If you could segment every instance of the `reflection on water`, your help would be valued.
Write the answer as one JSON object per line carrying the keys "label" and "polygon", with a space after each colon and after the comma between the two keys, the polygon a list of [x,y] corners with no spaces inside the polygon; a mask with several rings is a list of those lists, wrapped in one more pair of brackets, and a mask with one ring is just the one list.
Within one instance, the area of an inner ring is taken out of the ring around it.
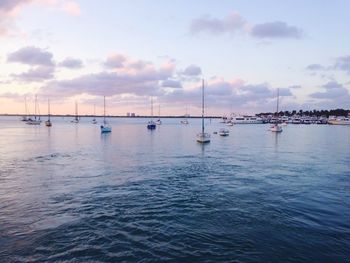
{"label": "reflection on water", "polygon": [[281,134],[271,133],[265,125],[238,125],[230,127],[230,135],[224,138],[212,133],[223,127],[215,120],[205,122],[211,137],[209,145],[196,143],[196,135],[200,130],[200,120],[191,119],[190,125],[180,125],[178,119],[162,119],[163,124],[153,131],[147,131],[145,119],[111,119],[112,134],[101,134],[99,126],[91,124],[89,119],[82,119],[79,124],[70,123],[68,119],[54,118],[52,128],[30,126],[11,118],[0,118],[0,256],[3,262],[40,261],[75,261],[150,262],[159,261],[200,262],[206,261],[217,262],[239,261],[272,262],[282,261],[301,262],[345,262],[350,254],[350,193],[349,168],[350,144],[349,127],[289,125]]}

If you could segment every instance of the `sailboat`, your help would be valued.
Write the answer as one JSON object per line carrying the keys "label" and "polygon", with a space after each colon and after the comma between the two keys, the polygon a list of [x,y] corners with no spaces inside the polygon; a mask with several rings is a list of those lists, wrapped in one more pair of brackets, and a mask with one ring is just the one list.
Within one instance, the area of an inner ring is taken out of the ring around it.
{"label": "sailboat", "polygon": [[94,117],[92,121],[93,124],[97,124],[97,121],[95,115],[96,117],[95,108],[95,104],[94,106]]}
{"label": "sailboat", "polygon": [[26,96],[25,97],[25,115],[21,117],[23,118],[21,120],[26,122],[27,120],[28,122],[28,110]]}
{"label": "sailboat", "polygon": [[50,101],[48,98],[48,119],[49,120],[45,121],[45,125],[48,127],[51,127],[52,125],[50,118]]}
{"label": "sailboat", "polygon": [[151,119],[148,123],[147,125],[147,129],[152,130],[156,129],[156,124],[153,120],[153,97],[151,97]]}
{"label": "sailboat", "polygon": [[101,133],[110,133],[112,130],[111,126],[110,126],[106,120],[106,110],[105,95],[104,98],[104,110],[103,123],[100,127],[101,131]]}
{"label": "sailboat", "polygon": [[205,134],[204,119],[204,78],[202,81],[202,131],[199,133],[198,133],[196,138],[198,143],[209,143],[210,141],[210,134],[206,133]]}
{"label": "sailboat", "polygon": [[159,103],[158,115],[158,119],[156,120],[156,124],[159,125],[163,124],[162,123],[161,119],[160,118],[160,105]]}
{"label": "sailboat", "polygon": [[78,109],[78,105],[76,100],[75,105],[75,118],[70,122],[75,123],[79,123]]}
{"label": "sailboat", "polygon": [[31,125],[40,125],[41,123],[40,116],[37,116],[37,112],[39,109],[38,110],[37,99],[37,95],[35,95],[35,99],[34,106],[35,110],[34,111],[34,119],[30,118],[27,120],[26,124]]}
{"label": "sailboat", "polygon": [[270,127],[270,131],[273,132],[281,132],[283,131],[282,127],[278,124],[278,118],[279,102],[279,89],[277,89],[277,108],[276,106],[277,116],[276,123],[275,123]]}
{"label": "sailboat", "polygon": [[183,124],[189,124],[187,117],[188,117],[187,108],[186,106],[186,110],[185,119],[184,119],[180,121],[182,125]]}

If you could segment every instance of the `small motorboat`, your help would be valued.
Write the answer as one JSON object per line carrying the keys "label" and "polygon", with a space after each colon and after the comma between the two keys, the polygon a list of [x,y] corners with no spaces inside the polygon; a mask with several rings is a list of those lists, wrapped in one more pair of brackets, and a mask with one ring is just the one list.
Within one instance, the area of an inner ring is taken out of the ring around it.
{"label": "small motorboat", "polygon": [[220,130],[218,134],[221,136],[228,136],[229,134],[229,130],[223,128],[221,129]]}

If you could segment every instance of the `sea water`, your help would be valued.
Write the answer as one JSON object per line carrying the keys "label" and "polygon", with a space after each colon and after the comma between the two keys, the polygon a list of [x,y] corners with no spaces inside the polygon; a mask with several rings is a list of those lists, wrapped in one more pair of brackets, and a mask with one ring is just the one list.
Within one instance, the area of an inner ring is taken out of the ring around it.
{"label": "sea water", "polygon": [[99,125],[91,124],[91,118],[83,118],[79,124],[70,123],[70,118],[53,118],[53,127],[27,125],[16,117],[1,117],[0,122],[0,262],[52,262],[57,261],[80,262],[257,262],[344,262],[350,259],[350,126],[312,125],[287,125],[279,135],[268,131],[268,125],[236,125],[228,128],[231,134],[225,138],[213,133],[223,127],[217,119],[206,120],[206,131],[211,133],[211,143],[204,145],[196,143],[196,133],[200,132],[200,119],[189,119],[189,125],[180,125],[180,119],[162,119],[163,124],[153,131],[146,130],[147,119],[109,119],[113,129],[111,134],[100,134]]}

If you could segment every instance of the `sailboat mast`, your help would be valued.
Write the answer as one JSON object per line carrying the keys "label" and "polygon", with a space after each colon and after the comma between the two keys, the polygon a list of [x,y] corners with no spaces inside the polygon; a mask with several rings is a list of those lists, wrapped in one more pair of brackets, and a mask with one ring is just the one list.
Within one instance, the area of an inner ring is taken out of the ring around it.
{"label": "sailboat mast", "polygon": [[279,89],[277,89],[277,116],[280,114],[278,113],[279,111]]}
{"label": "sailboat mast", "polygon": [[25,114],[27,117],[28,113],[27,102],[26,95],[25,97]]}
{"label": "sailboat mast", "polygon": [[48,119],[50,122],[50,101],[48,98]]}
{"label": "sailboat mast", "polygon": [[106,113],[105,108],[105,95],[104,98],[104,124],[106,122],[105,117]]}
{"label": "sailboat mast", "polygon": [[202,133],[204,133],[204,79],[202,79]]}
{"label": "sailboat mast", "polygon": [[35,106],[35,120],[37,117],[37,95],[35,95],[35,102],[34,100]]}
{"label": "sailboat mast", "polygon": [[153,97],[151,97],[151,118],[153,121]]}

